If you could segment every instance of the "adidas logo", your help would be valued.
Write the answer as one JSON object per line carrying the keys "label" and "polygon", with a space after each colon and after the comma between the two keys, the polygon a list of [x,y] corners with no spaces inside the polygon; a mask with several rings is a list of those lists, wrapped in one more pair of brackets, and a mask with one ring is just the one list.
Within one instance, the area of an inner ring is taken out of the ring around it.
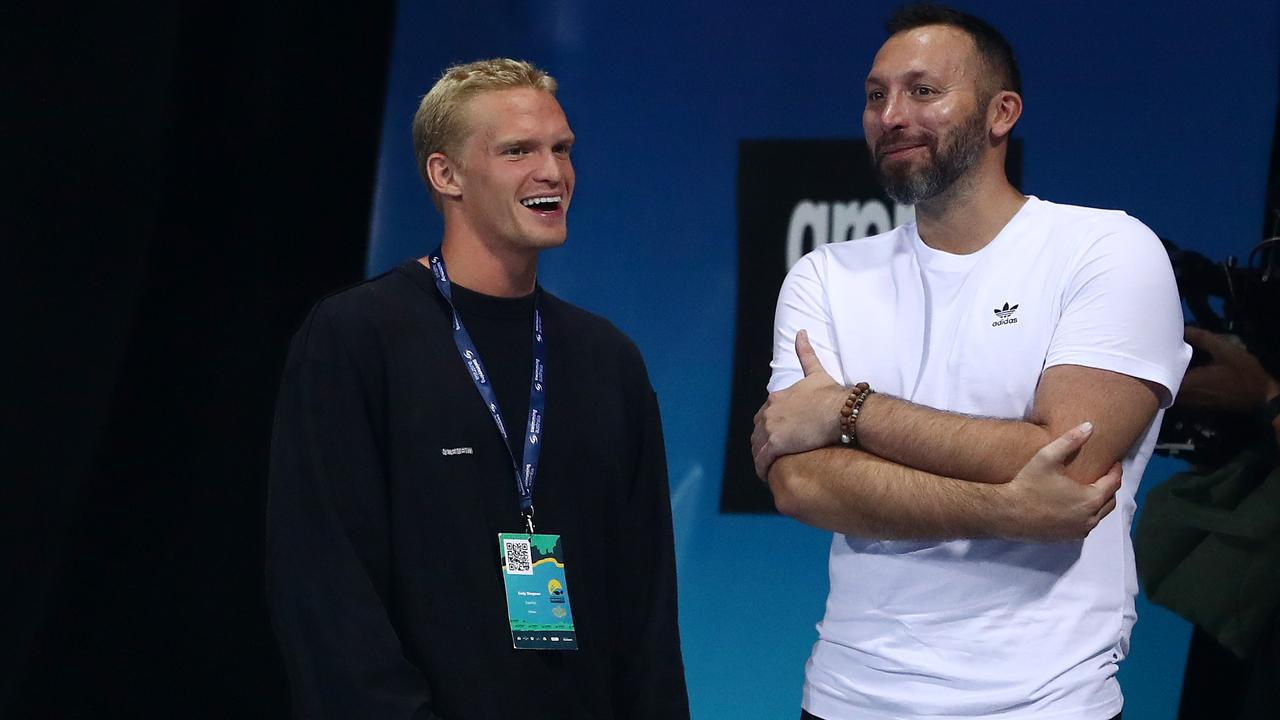
{"label": "adidas logo", "polygon": [[1014,315],[1019,306],[1015,304],[1011,306],[1006,301],[1002,308],[997,308],[993,311],[998,319],[992,323],[992,327],[996,327],[1002,325],[1014,324],[1019,321]]}

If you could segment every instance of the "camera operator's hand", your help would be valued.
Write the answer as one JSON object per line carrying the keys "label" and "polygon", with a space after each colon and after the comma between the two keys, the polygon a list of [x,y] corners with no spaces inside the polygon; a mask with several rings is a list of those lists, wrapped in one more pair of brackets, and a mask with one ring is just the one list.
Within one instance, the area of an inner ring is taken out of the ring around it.
{"label": "camera operator's hand", "polygon": [[1259,412],[1270,399],[1280,394],[1280,384],[1268,374],[1256,357],[1227,337],[1193,327],[1186,327],[1185,332],[1186,343],[1212,357],[1208,364],[1188,369],[1175,402],[1183,410],[1246,414]]}

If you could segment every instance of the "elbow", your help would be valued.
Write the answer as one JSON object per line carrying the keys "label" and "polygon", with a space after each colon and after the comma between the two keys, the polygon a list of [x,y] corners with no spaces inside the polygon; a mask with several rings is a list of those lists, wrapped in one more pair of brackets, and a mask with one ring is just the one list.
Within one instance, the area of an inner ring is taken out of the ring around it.
{"label": "elbow", "polygon": [[803,483],[801,477],[784,462],[780,459],[771,469],[768,475],[768,486],[772,495],[775,508],[780,514],[804,522],[805,506],[803,501],[805,494],[802,488]]}

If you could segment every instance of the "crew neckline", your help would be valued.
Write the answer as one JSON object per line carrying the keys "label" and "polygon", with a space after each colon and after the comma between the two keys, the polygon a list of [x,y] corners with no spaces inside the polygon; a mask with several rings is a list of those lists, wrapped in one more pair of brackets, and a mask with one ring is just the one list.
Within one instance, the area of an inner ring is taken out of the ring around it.
{"label": "crew neckline", "polygon": [[971,268],[983,257],[996,251],[997,247],[1005,243],[1009,238],[1017,235],[1017,227],[1023,224],[1028,216],[1034,212],[1033,206],[1041,202],[1037,197],[1028,194],[1024,203],[992,240],[983,247],[971,253],[957,254],[933,248],[927,245],[920,236],[917,225],[912,227],[912,244],[920,264],[930,270],[948,272],[963,271]]}
{"label": "crew neckline", "polygon": [[[461,315],[475,315],[498,319],[508,319],[531,320],[537,297],[541,292],[541,287],[536,285],[534,291],[524,296],[511,298],[488,295],[471,289],[451,281],[451,289],[454,305]],[[408,272],[426,289],[432,294],[438,296],[434,277],[429,269],[416,259],[409,259],[399,266]]]}

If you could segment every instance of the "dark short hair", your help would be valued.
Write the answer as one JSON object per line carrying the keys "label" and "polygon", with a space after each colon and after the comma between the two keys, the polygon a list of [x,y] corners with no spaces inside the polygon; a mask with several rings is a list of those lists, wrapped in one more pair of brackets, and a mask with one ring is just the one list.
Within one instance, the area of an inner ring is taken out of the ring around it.
{"label": "dark short hair", "polygon": [[999,82],[997,90],[1008,90],[1021,94],[1021,78],[1012,47],[1002,34],[987,22],[977,17],[942,5],[930,3],[921,3],[901,7],[894,12],[886,23],[885,28],[890,36],[921,27],[932,25],[944,25],[959,29],[971,37],[981,59],[995,74]]}

